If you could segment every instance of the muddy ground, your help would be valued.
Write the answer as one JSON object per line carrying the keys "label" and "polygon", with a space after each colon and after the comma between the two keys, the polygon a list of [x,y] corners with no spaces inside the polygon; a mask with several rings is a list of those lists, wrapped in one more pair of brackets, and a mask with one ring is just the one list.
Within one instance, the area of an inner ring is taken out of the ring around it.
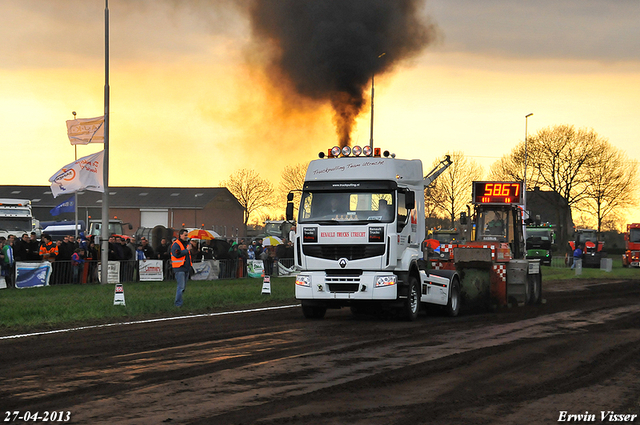
{"label": "muddy ground", "polygon": [[353,317],[348,309],[329,310],[324,320],[304,320],[299,307],[93,328],[0,340],[0,403],[4,421],[8,412],[70,412],[70,423],[87,424],[403,424],[551,424],[578,414],[589,415],[582,422],[608,423],[601,411],[627,415],[627,423],[639,423],[640,391],[640,282],[545,283],[545,304],[449,318],[432,311],[412,323],[381,317]]}

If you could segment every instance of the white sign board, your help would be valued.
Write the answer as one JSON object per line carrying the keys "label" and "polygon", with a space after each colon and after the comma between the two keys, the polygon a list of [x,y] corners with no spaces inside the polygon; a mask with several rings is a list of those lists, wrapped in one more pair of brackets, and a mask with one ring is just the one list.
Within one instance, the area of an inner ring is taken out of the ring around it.
{"label": "white sign board", "polygon": [[163,264],[162,260],[139,260],[139,271],[140,281],[163,281]]}
{"label": "white sign board", "polygon": [[[108,283],[119,283],[120,275],[120,261],[108,261]],[[101,284],[101,263],[98,263],[98,279]]]}

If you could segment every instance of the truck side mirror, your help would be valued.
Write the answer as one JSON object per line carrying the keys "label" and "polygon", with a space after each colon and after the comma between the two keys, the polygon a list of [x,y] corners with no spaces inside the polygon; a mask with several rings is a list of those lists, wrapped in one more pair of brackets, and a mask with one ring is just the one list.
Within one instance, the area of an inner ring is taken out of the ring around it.
{"label": "truck side mirror", "polygon": [[460,215],[460,224],[463,225],[467,225],[467,216],[466,212],[461,212]]}
{"label": "truck side mirror", "polygon": [[293,202],[288,202],[286,208],[286,220],[288,221],[292,221],[293,219],[293,213],[294,207]]}
{"label": "truck side mirror", "polygon": [[287,200],[288,202],[292,202],[294,197],[294,196],[292,192],[289,192],[287,195]]}
{"label": "truck side mirror", "polygon": [[415,192],[411,191],[407,191],[405,195],[405,206],[407,210],[410,210],[415,208]]}

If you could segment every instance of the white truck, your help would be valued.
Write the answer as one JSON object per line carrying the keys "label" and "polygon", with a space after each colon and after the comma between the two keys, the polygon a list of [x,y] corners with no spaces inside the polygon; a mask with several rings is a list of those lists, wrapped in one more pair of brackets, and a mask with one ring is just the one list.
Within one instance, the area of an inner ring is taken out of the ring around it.
{"label": "white truck", "polygon": [[[323,318],[328,308],[350,307],[355,314],[380,310],[394,310],[410,321],[417,318],[421,303],[437,304],[445,307],[450,315],[457,315],[459,308],[459,279],[455,271],[427,271],[423,260],[422,243],[425,238],[424,189],[452,163],[448,156],[424,178],[421,160],[397,159],[385,151],[382,157],[377,148],[373,155],[363,155],[368,149],[334,147],[326,159],[322,152],[319,159],[311,162],[307,171],[302,193],[294,239],[294,263],[300,271],[295,282],[295,297],[301,301],[303,314],[308,318]],[[293,220],[292,193],[287,208],[287,220]]]}
{"label": "white truck", "polygon": [[19,199],[0,198],[0,235],[6,238],[10,235],[15,235],[18,239],[25,233],[29,234],[34,230],[40,238],[39,221],[33,217],[32,211],[31,200]]}

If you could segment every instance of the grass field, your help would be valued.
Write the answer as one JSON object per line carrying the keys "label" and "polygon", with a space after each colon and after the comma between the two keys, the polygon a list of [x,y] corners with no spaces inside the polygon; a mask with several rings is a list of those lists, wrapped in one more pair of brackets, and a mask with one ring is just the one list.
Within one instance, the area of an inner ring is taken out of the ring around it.
{"label": "grass field", "polygon": [[[14,289],[0,290],[0,333],[5,335],[28,331],[58,328],[64,326],[81,325],[187,314],[197,314],[243,308],[278,305],[295,304],[293,277],[271,278],[271,295],[262,294],[262,279],[244,279],[205,281],[189,281],[184,297],[184,306],[178,310],[173,304],[176,287],[176,282],[141,282],[124,284],[126,306],[114,305],[114,285],[62,285],[18,290]],[[576,276],[575,271],[568,268],[542,267],[543,281],[582,279],[640,279],[640,269],[622,268],[620,259],[614,259],[612,272],[583,268],[581,276]]]}
{"label": "grass field", "polygon": [[640,278],[640,269],[636,268],[623,268],[620,256],[613,258],[612,259],[612,271],[608,272],[595,268],[583,268],[581,275],[576,276],[576,271],[566,267],[562,268],[550,267],[542,267],[543,281],[548,280],[593,279],[601,278],[604,279],[636,279]]}
{"label": "grass field", "polygon": [[160,282],[140,282],[124,284],[124,293],[126,305],[114,305],[115,285],[61,285],[24,289],[6,289],[0,291],[0,334],[6,334],[33,329],[59,328],[63,325],[77,325],[136,319],[184,314],[193,314],[244,308],[294,303],[294,277],[271,277],[271,294],[262,294],[262,279],[244,279],[205,281],[189,281],[184,296],[184,305],[179,309],[173,305],[176,288],[176,281]]}

